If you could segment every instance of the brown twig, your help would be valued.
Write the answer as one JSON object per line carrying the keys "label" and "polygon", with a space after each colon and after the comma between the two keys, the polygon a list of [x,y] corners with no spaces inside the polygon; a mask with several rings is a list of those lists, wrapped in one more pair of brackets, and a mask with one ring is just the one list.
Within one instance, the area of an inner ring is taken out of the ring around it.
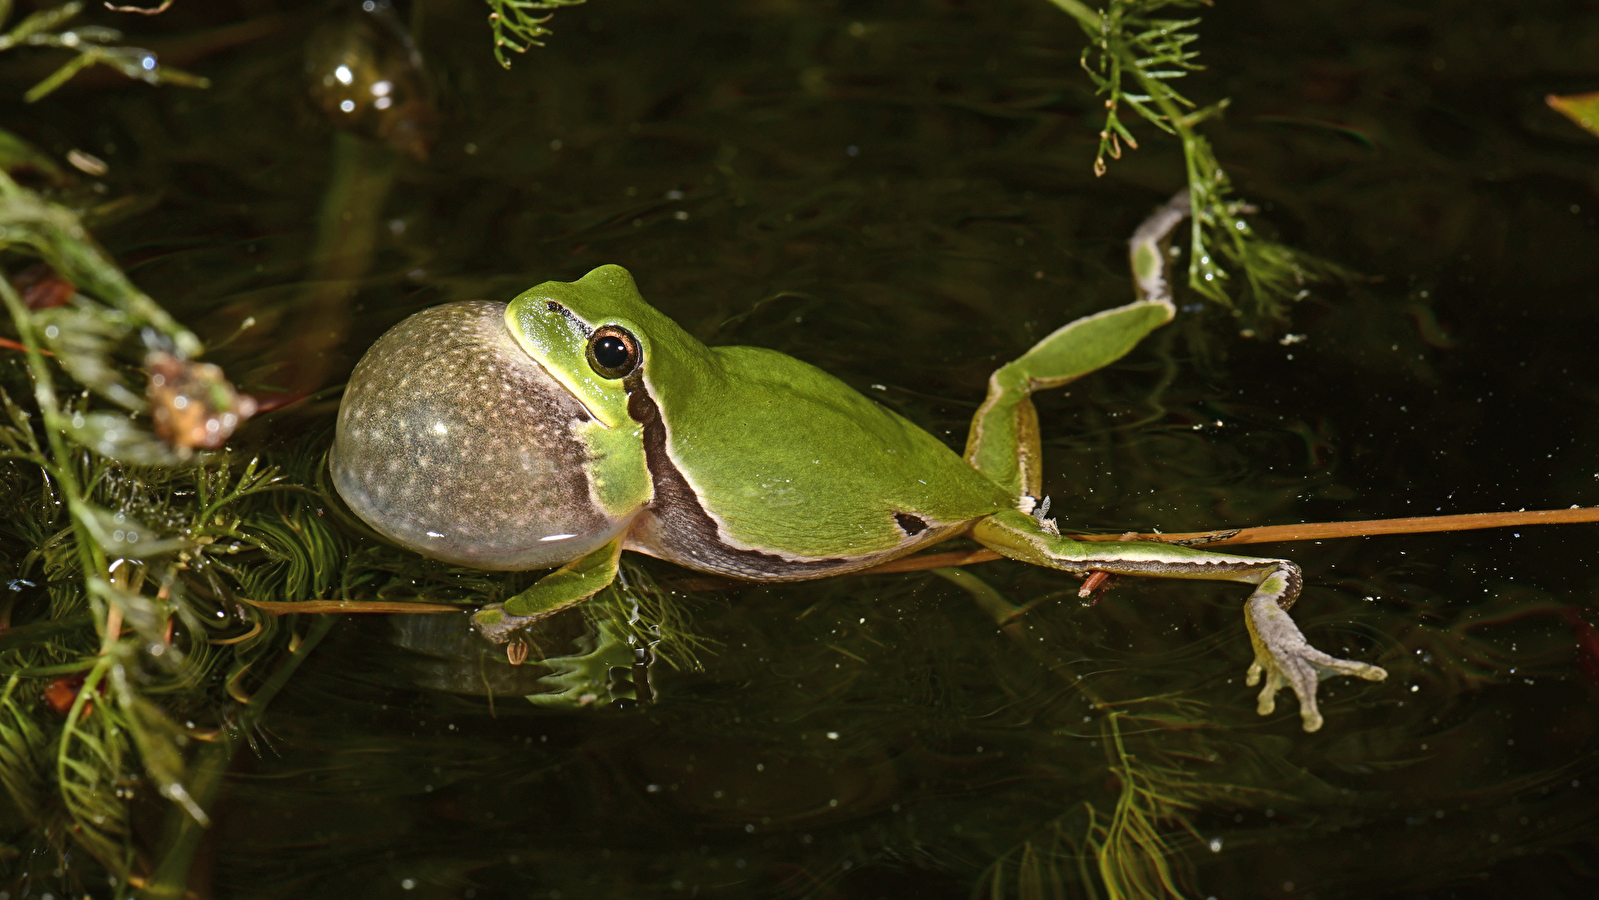
{"label": "brown twig", "polygon": [[[1558,510],[1504,512],[1255,527],[1206,532],[1138,534],[1129,539],[1205,547],[1224,545],[1330,539],[1391,534],[1433,533],[1531,525],[1586,523],[1599,522],[1599,508],[1571,508]],[[972,564],[1003,558],[987,548],[902,558],[865,570],[860,574],[884,574]],[[1128,540],[1124,535],[1096,535],[1080,534],[1067,536],[1070,540],[1088,542],[1110,542]]]}
{"label": "brown twig", "polygon": [[434,613],[463,611],[471,607],[464,606],[412,601],[259,601],[240,598],[244,602],[274,616],[299,613],[317,614],[324,613]]}
{"label": "brown twig", "polygon": [[[1259,527],[1197,533],[1140,535],[1138,539],[1195,545],[1258,543],[1360,537],[1387,534],[1435,533],[1528,525],[1590,523],[1599,522],[1599,507],[1587,508],[1574,507],[1568,509],[1466,514]],[[1092,541],[1121,540],[1113,536],[1079,536],[1075,539]]]}
{"label": "brown twig", "polygon": [[[1271,526],[1188,533],[1068,535],[1067,539],[1086,542],[1150,541],[1200,547],[1243,544],[1328,539],[1393,534],[1432,533],[1530,525],[1599,523],[1599,508],[1572,508],[1559,510],[1523,511]],[[469,606],[403,601],[243,601],[274,616],[295,613],[430,613],[463,611]],[[900,558],[854,574],[890,574],[969,565],[1004,558],[989,549],[982,548]],[[711,589],[739,584],[727,579],[688,579],[674,584],[678,589]]]}
{"label": "brown twig", "polygon": [[[6,349],[24,352],[27,350],[26,345],[10,339],[4,338],[0,338],[0,349]],[[40,353],[45,356],[54,356],[50,351],[41,349]]]}

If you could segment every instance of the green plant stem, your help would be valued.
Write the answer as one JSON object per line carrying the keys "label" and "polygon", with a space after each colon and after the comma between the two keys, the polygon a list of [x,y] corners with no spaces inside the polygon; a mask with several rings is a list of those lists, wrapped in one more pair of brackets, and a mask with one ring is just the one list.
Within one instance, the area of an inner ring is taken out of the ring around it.
{"label": "green plant stem", "polygon": [[351,310],[361,279],[371,268],[383,211],[399,166],[399,155],[388,147],[340,130],[334,138],[332,171],[319,214],[316,243],[311,254],[312,267],[295,308],[299,324],[293,343],[300,366],[290,381],[290,395],[307,394],[326,386],[353,318]]}
{"label": "green plant stem", "polygon": [[[73,528],[76,550],[85,579],[94,578],[110,579],[103,550],[93,538],[85,524],[88,514],[64,436],[67,423],[60,411],[50,370],[42,354],[29,310],[5,276],[0,272],[0,294],[15,324],[23,344],[36,401],[40,409],[52,457],[47,471],[64,497]],[[118,636],[104,632],[106,610],[102,601],[86,591],[94,613],[96,627],[102,631],[102,648],[108,650]]]}
{"label": "green plant stem", "polygon": [[[25,18],[11,31],[0,37],[0,51],[7,50],[24,42],[31,36],[67,22],[81,11],[84,4],[79,0],[75,0],[62,6],[35,12]],[[11,3],[7,2],[0,18],[0,25],[9,17]]]}
{"label": "green plant stem", "polygon": [[9,675],[32,678],[40,678],[61,676],[92,669],[96,664],[96,658],[89,658],[80,661],[55,665],[38,667],[18,667],[0,666],[0,675]]}
{"label": "green plant stem", "polygon": [[1204,182],[1196,166],[1195,142],[1199,139],[1186,120],[1186,115],[1158,84],[1139,67],[1131,66],[1132,72],[1142,88],[1163,114],[1182,143],[1191,210],[1190,223],[1189,283],[1198,290],[1200,258],[1205,253],[1204,224],[1207,207],[1200,186]]}
{"label": "green plant stem", "polygon": [[1176,875],[1168,861],[1176,852],[1156,827],[1161,820],[1176,820],[1188,827],[1185,810],[1197,810],[1197,806],[1173,795],[1159,793],[1137,765],[1137,760],[1125,747],[1119,721],[1123,714],[1111,711],[1106,718],[1106,751],[1110,770],[1122,784],[1112,821],[1104,827],[1102,841],[1094,840],[1092,824],[1088,842],[1094,848],[1100,876],[1109,896],[1117,899],[1183,897]]}
{"label": "green plant stem", "polygon": [[[71,752],[74,740],[85,718],[86,704],[98,698],[103,703],[110,703],[109,697],[99,697],[98,688],[116,661],[116,654],[105,654],[95,658],[94,665],[85,678],[68,713],[56,745],[56,782],[58,786],[68,784],[72,777],[69,769],[73,767]],[[124,844],[124,857],[118,866],[102,856],[101,861],[107,863],[114,871],[119,868],[125,872],[130,864],[127,848]],[[76,799],[67,796],[68,812],[76,822],[80,817],[80,811],[73,806],[82,802],[81,797]]]}
{"label": "green plant stem", "polygon": [[1048,0],[1048,1],[1076,19],[1085,29],[1090,31],[1091,36],[1098,33],[1103,28],[1103,18],[1078,0]]}
{"label": "green plant stem", "polygon": [[60,618],[11,627],[0,631],[0,652],[34,644],[41,644],[55,635],[72,632],[92,622],[89,612],[79,612]]}

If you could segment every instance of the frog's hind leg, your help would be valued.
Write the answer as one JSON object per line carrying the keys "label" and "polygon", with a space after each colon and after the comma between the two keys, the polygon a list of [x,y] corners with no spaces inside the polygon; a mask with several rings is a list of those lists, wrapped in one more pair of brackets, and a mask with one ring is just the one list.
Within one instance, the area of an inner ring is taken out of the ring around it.
{"label": "frog's hind leg", "polygon": [[1274,712],[1276,691],[1287,685],[1298,697],[1304,730],[1312,733],[1324,723],[1315,699],[1320,679],[1345,674],[1377,682],[1387,674],[1377,666],[1339,659],[1310,646],[1287,612],[1299,594],[1302,580],[1298,568],[1290,561],[1236,556],[1153,542],[1082,542],[1065,539],[1033,517],[1017,511],[1005,511],[978,522],[971,535],[987,547],[1010,558],[1080,574],[1095,572],[1153,577],[1235,581],[1256,586],[1245,605],[1246,622],[1255,654],[1246,682],[1252,686],[1266,678],[1257,705],[1261,716]]}
{"label": "frog's hind leg", "polygon": [[1017,496],[1024,511],[1029,511],[1041,488],[1041,455],[1037,415],[1029,396],[1032,392],[1061,386],[1122,357],[1149,332],[1171,320],[1175,313],[1165,279],[1163,243],[1189,211],[1186,191],[1175,197],[1137,228],[1128,248],[1139,301],[1073,321],[1044,338],[1020,357],[995,371],[990,377],[987,397],[974,417],[964,453],[967,462]]}

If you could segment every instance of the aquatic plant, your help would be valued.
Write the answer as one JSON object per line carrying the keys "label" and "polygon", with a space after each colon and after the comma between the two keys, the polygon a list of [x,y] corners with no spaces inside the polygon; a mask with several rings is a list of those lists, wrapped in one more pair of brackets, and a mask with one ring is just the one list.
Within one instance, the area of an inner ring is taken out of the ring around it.
{"label": "aquatic plant", "polygon": [[[75,55],[53,73],[28,90],[23,97],[28,102],[35,102],[47,96],[83,70],[95,65],[103,65],[116,70],[128,77],[154,85],[165,84],[202,88],[210,84],[205,78],[161,64],[153,52],[137,47],[121,45],[123,34],[114,28],[97,25],[70,25],[85,7],[82,0],[71,1],[33,12],[0,36],[0,52],[22,46],[48,47],[73,51]],[[0,27],[8,20],[12,11],[12,0],[0,0]]]}
{"label": "aquatic plant", "polygon": [[[1017,607],[973,574],[952,568],[934,572],[964,590],[1026,654],[1038,657],[1058,679],[1084,695],[1099,717],[1099,740],[1106,755],[1106,771],[1115,784],[1116,800],[1107,818],[1090,798],[1067,802],[1065,811],[1014,847],[998,855],[980,879],[980,894],[994,899],[1014,896],[1028,900],[1084,895],[1097,898],[1101,889],[1110,900],[1184,898],[1183,884],[1189,875],[1185,856],[1173,835],[1199,836],[1191,815],[1219,800],[1235,804],[1249,788],[1201,778],[1192,763],[1216,757],[1202,726],[1210,717],[1203,704],[1179,695],[1158,695],[1118,701],[1099,696],[1072,667],[1049,659],[1040,649],[1045,644],[1017,628],[1017,622],[1031,606]],[[1071,729],[1055,728],[1055,738],[1080,739]]]}
{"label": "aquatic plant", "polygon": [[[520,578],[447,568],[365,540],[357,524],[340,521],[321,484],[323,435],[296,420],[301,437],[246,452],[206,449],[210,425],[248,402],[198,360],[203,347],[125,276],[89,237],[83,212],[7,181],[3,194],[8,270],[43,262],[69,293],[66,306],[33,309],[19,290],[4,289],[20,350],[0,352],[0,385],[7,391],[0,492],[15,501],[0,529],[8,571],[0,613],[11,627],[0,633],[0,783],[22,829],[4,836],[24,860],[79,844],[123,878],[173,895],[181,891],[204,819],[234,753],[264,740],[261,724],[266,705],[337,622],[328,612],[449,609],[503,597]],[[1132,895],[1182,885],[1182,852],[1195,805],[1209,802],[1211,787],[1172,761],[1174,738],[1198,713],[1131,735],[1131,713],[1118,706],[1101,731],[1116,789],[1111,801],[1076,807],[1004,859],[1021,882],[1032,897],[1074,881]],[[1269,252],[1251,268],[1249,249],[1275,246],[1260,242],[1196,126],[1223,104],[1198,112],[1179,94],[1161,94],[1173,74],[1192,66],[1193,25],[1151,32],[1160,4],[1122,3],[1099,15],[1102,39],[1083,58],[1097,86],[1181,140],[1209,218],[1193,246],[1216,242],[1226,263],[1210,269],[1209,253],[1193,253],[1202,290],[1225,291],[1242,265],[1248,291],[1255,272],[1274,272]],[[629,685],[611,683],[614,657],[694,664],[688,628],[669,594],[692,585],[651,586],[642,571],[583,611],[618,655],[564,674],[579,699],[603,684],[625,700]],[[131,810],[164,793],[176,836],[158,841],[136,831]],[[868,651],[843,641],[817,645],[808,670],[824,673]],[[490,1],[523,29],[541,28],[534,12],[562,5]],[[1111,106],[1100,160],[1133,135]],[[1292,257],[1278,273],[1279,300],[1299,287]],[[503,27],[518,52],[546,32]],[[49,157],[22,145],[35,166]]]}
{"label": "aquatic plant", "polygon": [[503,51],[507,49],[519,54],[524,53],[531,46],[544,46],[542,39],[554,33],[543,25],[552,17],[554,9],[582,4],[586,0],[486,0],[492,11],[489,18],[494,40],[494,56],[501,66],[510,69],[511,63]]}
{"label": "aquatic plant", "polygon": [[[0,277],[0,292],[19,337],[35,409],[24,409],[11,394],[21,388],[16,353],[8,351],[1,395],[7,418],[0,426],[0,477],[15,505],[1,532],[19,560],[3,610],[8,627],[0,651],[8,683],[0,709],[7,722],[4,784],[12,803],[59,853],[70,836],[114,872],[126,873],[131,865],[126,802],[145,780],[196,819],[206,818],[185,787],[181,748],[188,738],[171,715],[196,702],[182,695],[202,682],[215,660],[206,642],[184,638],[207,630],[176,580],[175,565],[198,566],[207,554],[223,551],[227,507],[276,480],[251,466],[237,481],[226,467],[179,470],[197,445],[171,431],[165,440],[156,433],[149,402],[128,384],[134,366],[121,359],[137,335],[152,360],[184,383],[164,387],[157,378],[152,396],[165,396],[174,412],[223,439],[241,419],[239,399],[215,372],[200,372],[192,385],[186,361],[198,351],[200,342],[128,281],[95,244],[71,210],[40,198],[0,172],[0,249],[35,256],[66,284],[70,302],[32,310],[7,278]],[[200,501],[180,523],[172,498],[190,492]],[[75,384],[68,392],[57,392],[61,374]],[[165,710],[149,694],[173,695]]]}
{"label": "aquatic plant", "polygon": [[[1189,897],[1193,877],[1184,845],[1203,844],[1191,818],[1203,808],[1239,805],[1263,791],[1201,779],[1193,764],[1210,756],[1205,738],[1194,731],[1206,713],[1197,703],[1178,697],[1150,697],[1116,705],[1101,719],[1101,739],[1117,795],[1108,816],[1090,800],[1081,800],[988,866],[981,883],[980,895],[993,898],[1017,897],[1026,900],[1083,896],[1113,900],[1148,900]],[[1139,740],[1139,753],[1132,749],[1132,739]]]}
{"label": "aquatic plant", "polygon": [[[0,251],[38,258],[68,289],[67,304],[32,310],[8,278],[0,278],[0,291],[19,339],[0,356],[0,492],[12,499],[11,514],[0,521],[0,544],[14,563],[0,607],[0,786],[34,844],[20,852],[62,855],[73,842],[128,884],[181,886],[181,871],[170,861],[191,852],[221,774],[236,747],[250,743],[267,701],[336,619],[302,619],[296,613],[440,608],[499,595],[501,580],[470,570],[449,569],[359,538],[359,526],[335,527],[321,480],[324,436],[316,430],[271,452],[271,461],[215,449],[254,407],[211,367],[194,361],[201,343],[129,280],[92,240],[76,215],[0,174]],[[678,616],[646,576],[636,573],[590,612],[631,658],[693,664]],[[182,812],[171,844],[154,853],[133,834],[129,809],[152,789]]]}
{"label": "aquatic plant", "polygon": [[[1201,122],[1221,115],[1229,103],[1226,99],[1201,107],[1177,90],[1173,82],[1202,67],[1196,62],[1199,18],[1162,18],[1161,12],[1208,6],[1208,0],[1112,0],[1098,13],[1078,0],[1048,0],[1074,18],[1091,41],[1081,54],[1081,65],[1105,100],[1105,115],[1094,166],[1097,175],[1107,171],[1106,158],[1121,159],[1123,143],[1135,150],[1139,145],[1122,113],[1125,108],[1181,142],[1192,212],[1187,285],[1202,297],[1231,308],[1253,328],[1284,316],[1287,304],[1308,295],[1307,283],[1344,275],[1342,268],[1262,236],[1247,218],[1256,208],[1234,196],[1231,180],[1215,157],[1209,142],[1196,131]],[[1242,274],[1242,282],[1228,289],[1234,273]]]}

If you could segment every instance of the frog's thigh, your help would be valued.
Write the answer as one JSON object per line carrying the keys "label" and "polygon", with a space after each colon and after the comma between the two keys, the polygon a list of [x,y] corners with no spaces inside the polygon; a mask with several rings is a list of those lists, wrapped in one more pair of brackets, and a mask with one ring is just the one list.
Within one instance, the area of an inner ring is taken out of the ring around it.
{"label": "frog's thigh", "polygon": [[1247,625],[1256,657],[1248,671],[1248,684],[1254,685],[1266,676],[1258,707],[1262,716],[1274,711],[1276,690],[1290,686],[1300,702],[1304,730],[1318,730],[1323,722],[1315,700],[1320,679],[1337,675],[1348,675],[1374,681],[1385,679],[1387,673],[1377,666],[1335,658],[1310,646],[1286,611],[1300,593],[1301,577],[1297,566],[1285,560],[1233,556],[1164,544],[1144,542],[1076,542],[1047,532],[1033,517],[1008,510],[979,522],[972,531],[973,537],[989,548],[1011,558],[1081,574],[1093,571],[1152,577],[1234,581],[1256,585],[1245,606]]}
{"label": "frog's thigh", "polygon": [[483,636],[497,643],[505,643],[515,630],[574,605],[596,594],[614,581],[617,575],[623,538],[619,536],[612,541],[547,575],[530,587],[502,604],[485,607],[473,616],[473,622]]}

